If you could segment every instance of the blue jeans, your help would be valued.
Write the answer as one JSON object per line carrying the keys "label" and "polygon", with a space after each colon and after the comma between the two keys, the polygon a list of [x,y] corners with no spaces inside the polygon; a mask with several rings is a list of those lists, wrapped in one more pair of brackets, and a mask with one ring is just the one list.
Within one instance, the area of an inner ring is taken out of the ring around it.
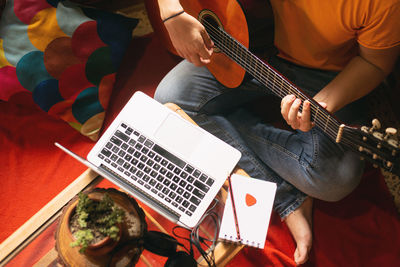
{"label": "blue jeans", "polygon": [[[277,191],[274,204],[274,208],[279,214],[283,218],[299,207],[307,196],[328,201],[337,201],[349,194],[359,183],[364,167],[363,163],[356,154],[346,149],[332,140],[316,127],[307,132],[284,130],[264,122],[243,107],[250,102],[271,93],[270,91],[254,79],[249,79],[237,88],[231,89],[220,84],[205,67],[197,67],[184,60],[166,75],[157,88],[154,99],[162,103],[172,102],[178,105],[200,126],[241,151],[242,155],[238,165],[252,177],[277,183]],[[297,66],[277,58],[273,56],[269,63],[307,93],[312,96],[334,77],[337,73],[314,70]],[[365,104],[361,100],[335,114],[343,121],[349,123],[358,123],[365,119]]]}

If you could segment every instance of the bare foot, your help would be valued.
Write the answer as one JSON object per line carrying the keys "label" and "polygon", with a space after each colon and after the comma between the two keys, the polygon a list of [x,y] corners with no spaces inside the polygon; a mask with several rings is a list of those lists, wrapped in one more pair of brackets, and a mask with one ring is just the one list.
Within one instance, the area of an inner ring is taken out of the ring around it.
{"label": "bare foot", "polygon": [[308,259],[308,254],[311,248],[312,244],[312,206],[313,202],[312,198],[307,197],[300,207],[286,217],[285,220],[288,227],[295,240],[297,246],[294,255],[294,260],[297,265],[305,263]]}

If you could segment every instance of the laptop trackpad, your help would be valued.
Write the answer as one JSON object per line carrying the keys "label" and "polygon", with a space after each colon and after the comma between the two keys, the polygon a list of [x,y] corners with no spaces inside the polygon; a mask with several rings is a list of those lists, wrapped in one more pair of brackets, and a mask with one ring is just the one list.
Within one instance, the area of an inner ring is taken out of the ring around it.
{"label": "laptop trackpad", "polygon": [[195,127],[188,122],[182,120],[173,114],[169,114],[167,117],[157,130],[155,136],[161,146],[168,150],[172,152],[176,152],[186,158],[190,157],[192,153],[201,142],[204,134],[199,128]]}

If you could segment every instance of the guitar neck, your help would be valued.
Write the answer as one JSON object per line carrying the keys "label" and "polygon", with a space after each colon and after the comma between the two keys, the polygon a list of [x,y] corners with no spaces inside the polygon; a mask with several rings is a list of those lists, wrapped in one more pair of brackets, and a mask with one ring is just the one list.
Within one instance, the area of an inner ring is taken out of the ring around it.
{"label": "guitar neck", "polygon": [[311,116],[311,120],[314,121],[315,125],[321,129],[333,139],[334,141],[339,130],[340,124],[333,116],[315,101],[304,93],[271,67],[256,56],[222,29],[204,21],[203,23],[206,29],[217,48],[218,48],[227,56],[238,64],[258,81],[270,90],[277,96],[281,98],[290,94],[294,95],[303,101],[310,100]]}

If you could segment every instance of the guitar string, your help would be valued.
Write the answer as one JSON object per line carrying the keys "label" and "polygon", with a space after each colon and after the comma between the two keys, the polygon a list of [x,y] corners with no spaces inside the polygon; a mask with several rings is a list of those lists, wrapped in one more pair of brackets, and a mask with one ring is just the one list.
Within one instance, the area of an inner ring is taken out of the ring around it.
{"label": "guitar string", "polygon": [[[350,135],[354,138],[350,139],[346,140],[346,139],[342,139],[342,142],[344,142],[351,146],[354,144],[350,141],[356,139],[360,135],[355,133],[351,131],[349,132],[346,133]],[[331,128],[329,129],[328,127],[329,132],[332,138],[336,138],[337,132],[335,129]],[[275,86],[275,84],[270,84],[269,81],[266,81],[267,86],[269,83],[271,86]],[[230,50],[232,49],[227,48],[229,52],[233,52],[229,54],[235,53]],[[331,117],[329,114],[328,117],[326,115],[325,118],[330,119]],[[257,63],[255,67],[255,71],[256,73],[257,71]],[[246,63],[249,67],[254,69],[251,65],[250,67],[246,62],[243,63]],[[339,124],[335,127],[338,129],[339,128]],[[237,42],[233,44],[236,45],[234,44],[239,43],[235,40],[232,41]],[[229,39],[231,39],[233,38],[228,35]],[[267,66],[269,66],[265,64],[261,61],[262,64]],[[247,48],[244,48],[248,54]],[[316,116],[316,120],[317,119],[321,117]],[[231,41],[227,39],[225,37],[224,39],[229,41]],[[244,61],[240,58],[239,56],[239,60]],[[269,76],[269,74],[267,71],[267,76]],[[222,44],[224,45],[224,43],[222,40]],[[284,79],[285,78],[279,77],[282,79]],[[283,86],[282,80],[281,83]],[[274,79],[275,81],[275,77],[274,75]],[[219,38],[217,37],[216,37],[217,39]],[[241,52],[240,49],[239,52]],[[285,80],[284,80],[285,82],[287,81]],[[297,89],[295,88],[294,88],[295,90]],[[278,91],[281,92],[281,91],[282,90]],[[290,83],[289,85],[291,86]],[[220,29],[219,31],[221,31]],[[221,41],[220,39],[219,41]],[[323,115],[325,115],[324,113]],[[341,137],[343,138],[343,136]],[[346,138],[345,136],[344,138]],[[229,46],[229,43],[228,44]],[[319,110],[319,107],[318,108]]]}
{"label": "guitar string", "polygon": [[[354,147],[352,140],[356,139],[360,136],[359,135],[351,131],[346,131],[347,134],[352,136],[354,138],[348,138],[344,135],[342,135],[342,138],[341,143],[347,144],[348,146],[353,147]],[[213,32],[218,35],[214,37],[223,44],[222,45],[226,47],[226,45],[224,45],[224,41],[228,40],[228,42],[227,43],[232,46],[231,42],[229,42],[232,37],[228,36],[221,41],[218,34],[221,30],[220,29],[216,31]],[[328,130],[327,134],[328,134],[334,139],[336,138],[337,134],[337,130],[331,127],[326,130],[325,128],[325,132],[326,131]],[[238,59],[243,62],[241,63],[251,68],[254,68],[245,62],[240,58]],[[271,83],[267,80],[263,83],[271,86],[275,86],[275,84]],[[235,56],[234,52],[230,50],[227,46],[227,49],[231,55],[231,56]],[[329,116],[325,116],[325,118],[329,119],[331,118],[330,114]],[[321,117],[317,116],[315,117],[317,120]],[[239,42],[236,41],[236,40],[232,40],[235,41],[234,45]],[[256,73],[257,71],[257,66],[256,64],[255,71]],[[210,26],[211,29],[214,29],[214,26]],[[283,87],[283,85],[282,80],[280,82]],[[269,76],[269,74],[267,71],[266,75]],[[339,128],[338,124],[337,126],[336,125],[337,129]],[[242,51],[238,51],[241,53],[242,55]],[[286,81],[287,80],[283,80],[285,83]],[[317,110],[317,112],[319,108],[318,106]],[[230,39],[226,39],[227,37]],[[274,75],[274,79],[275,81],[275,77]],[[246,49],[247,51],[247,48],[243,48]],[[282,77],[279,78],[283,79]],[[281,92],[281,90],[278,91]]]}
{"label": "guitar string", "polygon": [[[245,54],[248,58],[248,53],[247,48],[243,47],[239,47],[238,44],[242,45],[228,35],[221,38],[220,33],[223,31],[220,29],[216,29],[206,21],[203,23],[210,28],[211,36],[214,32],[214,38],[217,43],[219,42],[221,46],[225,47],[227,51],[224,51],[230,56],[238,59],[237,61],[246,67],[246,66],[252,70],[265,85],[272,87],[276,90],[277,85],[272,82],[270,78],[266,80],[262,78],[259,71],[257,71],[257,66],[255,67],[246,62],[242,57],[238,56],[238,53],[232,50],[232,48],[240,52],[240,54],[243,54],[243,49],[245,49]],[[320,107],[315,108],[311,102],[311,111],[314,107],[315,117],[315,122],[318,123],[325,124],[326,125],[331,117],[331,115],[327,115],[322,112],[318,114],[317,111],[319,111]],[[277,94],[282,97],[286,95],[281,93],[283,89],[288,89],[284,87],[289,85],[289,94],[291,89],[298,91],[296,88],[291,88],[288,81],[279,76],[280,80],[281,87],[278,88],[279,90]],[[325,131],[334,138],[336,137],[336,131],[331,124],[329,127],[325,126]],[[264,70],[260,71],[269,78],[270,74]],[[269,66],[261,61],[262,65],[260,67]],[[300,98],[309,99],[299,92],[301,94]],[[322,117],[321,116],[325,117],[326,121],[321,121]],[[336,124],[336,129],[340,128]],[[274,78],[275,81],[275,75]]]}
{"label": "guitar string", "polygon": [[[296,88],[292,88],[288,82],[280,77],[279,83],[282,86],[278,87],[279,91],[277,91],[278,96],[284,97],[284,96],[288,94],[282,94],[282,89],[287,89],[286,87],[290,88],[288,89],[288,93],[291,93],[291,89],[295,89]],[[255,67],[254,66],[249,64],[245,61],[239,56],[238,59],[239,59],[239,63],[243,63],[241,64],[246,65],[252,70],[254,70],[255,76],[260,76],[260,72],[256,70],[258,65],[257,63]],[[273,83],[271,78],[266,80],[261,79],[263,78],[257,77],[265,84],[270,87],[273,87],[270,89],[277,89],[276,87],[276,83]],[[238,54],[233,51],[228,46],[227,48],[229,55],[233,56],[233,57]],[[270,74],[264,70],[260,71],[267,76],[270,76]],[[308,99],[308,98],[300,94],[300,98],[303,98],[303,100]],[[221,45],[226,47],[225,43],[222,41]],[[238,50],[238,47],[233,47],[237,50]],[[316,108],[313,106],[311,106],[311,108]],[[274,80],[276,80],[275,77],[277,76],[274,76]],[[227,44],[231,46],[233,45],[231,44]],[[262,68],[265,65],[261,65]],[[326,115],[325,118],[329,118]],[[223,40],[227,40],[226,38]],[[240,49],[239,51],[242,52]],[[284,84],[283,83],[285,83],[285,87]],[[324,115],[326,114],[321,114]]]}
{"label": "guitar string", "polygon": [[[268,80],[263,80],[259,73],[260,73],[257,69],[261,63],[262,68],[261,73],[264,72],[265,75],[269,77],[270,76],[269,72],[265,72],[265,67],[267,67],[271,73],[271,68],[266,64],[250,53],[247,48],[242,45],[221,29],[219,29],[215,32],[216,36],[214,37],[218,40],[218,32],[222,32],[225,36],[222,37],[221,45],[227,49],[229,57],[236,58],[239,63],[253,71],[264,84],[265,85],[273,87],[276,87],[276,83],[271,82]],[[375,146],[369,145],[360,139],[360,134],[355,131],[347,130],[346,131],[346,127],[342,133],[342,138],[340,142],[341,143],[358,150],[358,148],[363,146],[368,149],[372,151],[377,151]],[[284,81],[286,86],[289,86],[289,93],[292,88],[297,92],[297,88],[292,85],[279,75],[280,81],[281,89],[287,89],[284,86]],[[254,61],[255,60],[255,66],[249,65],[246,60],[242,59],[243,50],[246,57]],[[325,130],[329,136],[329,133],[334,140],[336,137],[336,130],[331,127],[327,129],[330,131],[328,132]],[[322,114],[328,120],[332,118],[331,115]],[[340,129],[337,121],[333,121],[337,124],[335,129]],[[229,48],[230,45],[232,47],[233,42],[233,48],[236,52]],[[279,90],[277,94],[279,96],[282,90]],[[272,77],[275,82],[276,75]],[[304,95],[299,96],[304,100]],[[315,117],[317,120],[321,117],[316,116]],[[317,106],[317,111],[321,107]],[[306,96],[305,99],[309,99]]]}
{"label": "guitar string", "polygon": [[[315,116],[315,121],[314,121],[317,125],[318,123],[320,124],[319,126],[329,135],[333,138],[335,138],[336,134],[336,130],[332,127],[334,126],[329,125],[327,120],[323,120],[322,117],[329,119],[330,118],[323,115],[315,113],[318,116]],[[269,81],[262,78],[255,76],[262,82],[264,82],[264,85],[272,87],[276,87],[276,84],[271,84]],[[242,65],[246,66],[246,65],[250,67],[250,68],[254,68],[251,66],[248,65],[250,64],[244,63],[242,62]],[[232,54],[230,50],[228,50],[227,55]],[[283,98],[284,95],[278,93],[278,97],[280,94]],[[243,60],[239,59],[239,63]],[[324,125],[326,126],[324,127],[320,125]],[[283,87],[282,84],[281,87]],[[281,92],[281,91],[282,90],[278,91]]]}
{"label": "guitar string", "polygon": [[[260,74],[257,70],[257,63],[255,67],[251,65],[250,65],[239,56],[236,55],[239,53],[234,53],[234,51],[225,45],[225,40],[233,39],[233,44],[236,45],[235,50],[239,50],[237,44],[241,44],[235,40],[228,35],[229,36],[227,36],[221,40],[218,35],[214,38],[222,43],[221,44],[221,45],[226,47],[228,51],[226,52],[231,56],[235,57],[236,56],[239,60],[241,62],[237,62],[248,66],[249,68],[253,70],[256,75],[260,76]],[[292,89],[297,91],[297,88],[293,88],[293,86],[289,84],[289,82],[278,75],[280,79],[280,81],[281,87],[278,87],[279,91],[277,93],[279,97],[280,94],[281,98],[287,94],[281,94],[282,89],[288,89],[283,86],[284,81],[289,88],[289,94],[291,90]],[[258,78],[261,79],[264,84],[271,87],[276,90],[276,84],[271,81],[271,79],[266,80],[262,80],[259,76]],[[302,94],[302,92],[297,92],[301,94],[300,97],[304,100],[308,99],[307,97]],[[270,74],[264,70],[265,71],[261,71],[267,76],[270,76]],[[262,64],[261,67],[265,67],[264,66],[268,67],[268,65],[267,65],[261,61]],[[315,113],[320,107],[315,108],[312,104],[311,107],[315,109]],[[328,120],[330,115],[322,114],[323,115],[327,118],[328,118]],[[242,49],[246,49],[245,53],[248,52],[247,49],[248,48],[240,47]],[[232,46],[232,42],[231,42],[226,45],[233,47]],[[211,29],[214,30],[214,26],[210,26]],[[212,31],[217,34],[219,32],[217,31]],[[242,54],[241,50],[238,51]],[[246,53],[246,57],[247,56],[249,55]],[[274,75],[274,79],[275,81],[275,77]]]}
{"label": "guitar string", "polygon": [[[273,82],[271,80],[269,72],[265,72],[265,67],[271,70],[269,66],[254,56],[249,58],[252,60],[256,60],[255,66],[249,65],[246,61],[241,58],[244,57],[237,54],[243,54],[243,49],[246,57],[252,56],[246,47],[241,44],[235,40],[229,35],[221,29],[216,29],[210,24],[206,21],[204,21],[214,33],[217,36],[214,36],[217,41],[220,41],[220,44],[226,48],[229,54],[226,54],[234,59],[236,58],[240,63],[246,67],[250,68],[266,86],[276,87],[277,86],[274,82],[276,79],[276,74],[273,78]],[[346,128],[342,135],[342,139],[340,143],[345,144],[356,149],[361,146],[359,138],[359,134],[357,134],[353,131],[346,131]],[[292,85],[279,75],[280,80],[279,82],[281,86],[278,90],[278,94],[275,90],[276,95],[283,97],[280,93],[282,88],[285,89],[284,84],[289,87],[288,91],[290,92]],[[329,135],[335,139],[336,135],[336,130],[331,127],[327,129],[329,130]],[[261,65],[261,74],[268,76],[269,80],[262,79],[262,77],[257,69],[260,61]],[[294,88],[295,92],[300,93],[300,98],[304,98],[302,100],[308,99],[303,93]],[[314,108],[314,112],[318,112],[320,108],[318,105],[316,109],[311,102],[311,109]],[[222,41],[219,37],[221,32],[228,36],[224,37],[223,35]],[[331,117],[331,115],[327,115],[322,113],[328,121]],[[233,42],[233,48],[236,48],[236,53],[228,46],[232,46]],[[346,137],[345,133],[353,137],[352,139]],[[317,119],[319,118],[317,113],[315,117]],[[226,46],[224,41],[227,41],[227,46]],[[337,129],[340,127],[336,124]],[[360,145],[355,144],[354,141],[359,144]]]}

